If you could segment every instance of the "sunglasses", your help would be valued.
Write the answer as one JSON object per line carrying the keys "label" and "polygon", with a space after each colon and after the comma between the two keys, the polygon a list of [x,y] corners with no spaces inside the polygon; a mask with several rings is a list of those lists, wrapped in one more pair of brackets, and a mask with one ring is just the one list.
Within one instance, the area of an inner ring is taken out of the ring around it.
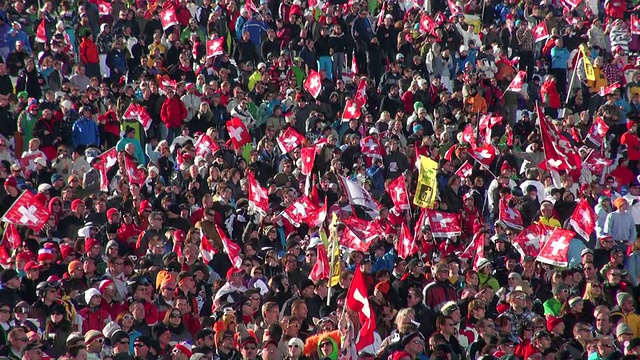
{"label": "sunglasses", "polygon": [[291,345],[288,345],[288,348],[297,348],[295,349],[299,348],[299,345],[295,344]]}
{"label": "sunglasses", "polygon": [[120,344],[124,344],[126,345],[130,344],[130,341],[124,340],[120,340],[119,342]]}
{"label": "sunglasses", "polygon": [[123,320],[131,320],[134,318],[130,315],[125,315],[124,317],[123,315]]}
{"label": "sunglasses", "polygon": [[173,318],[181,318],[181,315],[179,314],[171,314],[170,317]]}

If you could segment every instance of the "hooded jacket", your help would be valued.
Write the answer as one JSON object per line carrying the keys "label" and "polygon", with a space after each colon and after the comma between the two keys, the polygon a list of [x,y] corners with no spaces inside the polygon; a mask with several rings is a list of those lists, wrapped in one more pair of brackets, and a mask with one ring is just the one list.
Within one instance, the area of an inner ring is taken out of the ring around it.
{"label": "hooded jacket", "polygon": [[186,108],[184,104],[179,98],[174,96],[173,98],[167,98],[162,105],[160,116],[163,123],[169,128],[178,128],[182,125],[188,114]]}

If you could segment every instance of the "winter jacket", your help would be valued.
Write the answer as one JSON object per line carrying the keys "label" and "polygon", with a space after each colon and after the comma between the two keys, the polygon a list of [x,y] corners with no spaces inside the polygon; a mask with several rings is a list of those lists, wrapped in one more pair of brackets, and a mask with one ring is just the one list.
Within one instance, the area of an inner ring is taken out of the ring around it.
{"label": "winter jacket", "polygon": [[75,147],[82,145],[90,146],[88,145],[100,146],[100,134],[99,129],[96,122],[93,120],[85,117],[81,117],[74,123],[73,128],[73,142]]}
{"label": "winter jacket", "polygon": [[187,117],[188,113],[186,108],[183,102],[177,97],[167,98],[162,105],[161,112],[161,119],[164,124],[169,128],[180,128]]}
{"label": "winter jacket", "polygon": [[558,48],[557,46],[551,49],[552,69],[567,69],[570,52],[565,48]]}
{"label": "winter jacket", "polygon": [[78,314],[83,318],[82,325],[82,333],[86,333],[90,330],[94,330],[101,331],[106,324],[110,322],[111,318],[110,314],[99,306],[95,309],[91,309],[87,307],[79,311]]}
{"label": "winter jacket", "polygon": [[544,107],[549,107],[555,109],[559,109],[561,105],[560,96],[557,91],[555,82],[549,81],[545,81],[541,88],[540,95],[543,101]]}
{"label": "winter jacket", "polygon": [[90,37],[88,37],[83,39],[82,43],[80,45],[80,55],[81,61],[85,64],[97,64],[99,61],[99,56],[98,49],[96,45]]}

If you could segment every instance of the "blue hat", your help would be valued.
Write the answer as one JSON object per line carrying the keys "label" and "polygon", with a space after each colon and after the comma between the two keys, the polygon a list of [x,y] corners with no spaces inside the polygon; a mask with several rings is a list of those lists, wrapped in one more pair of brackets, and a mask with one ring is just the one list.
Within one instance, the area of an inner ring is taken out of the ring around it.
{"label": "blue hat", "polygon": [[416,133],[420,130],[423,130],[424,129],[422,125],[417,123],[413,125],[413,132]]}
{"label": "blue hat", "polygon": [[63,180],[65,179],[61,176],[63,175],[57,174],[53,174],[51,177],[51,181],[52,183],[57,180]]}

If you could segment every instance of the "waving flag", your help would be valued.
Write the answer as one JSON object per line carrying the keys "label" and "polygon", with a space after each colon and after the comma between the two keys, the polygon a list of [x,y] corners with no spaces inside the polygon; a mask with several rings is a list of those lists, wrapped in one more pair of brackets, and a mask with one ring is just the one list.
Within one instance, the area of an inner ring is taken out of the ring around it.
{"label": "waving flag", "polygon": [[537,110],[544,152],[546,160],[546,164],[550,170],[559,171],[567,171],[580,170],[582,161],[579,156],[573,148],[570,142],[552,126],[546,118],[539,104]]}
{"label": "waving flag", "polygon": [[527,77],[527,75],[526,71],[519,71],[515,77],[513,79],[506,90],[506,91],[521,92],[524,82]]}
{"label": "waving flag", "polygon": [[404,176],[399,176],[388,185],[388,192],[393,202],[395,207],[402,210],[406,210],[410,208],[409,198],[406,189],[406,185],[405,181]]}
{"label": "waving flag", "polygon": [[300,170],[303,175],[311,175],[314,165],[316,153],[315,147],[303,147],[300,154],[302,162],[302,166]]}
{"label": "waving flag", "polygon": [[144,107],[139,104],[135,103],[131,103],[124,113],[123,115],[123,119],[133,119],[139,121],[145,130],[147,132],[153,122],[151,118]]}
{"label": "waving flag", "polygon": [[97,0],[97,4],[99,11],[99,15],[102,16],[110,15],[112,11],[112,4],[109,2],[102,0]]}
{"label": "waving flag", "polygon": [[566,267],[568,263],[568,252],[570,241],[574,238],[575,234],[573,231],[556,228],[551,234],[549,238],[542,246],[537,257],[537,261],[548,264],[561,267]]}
{"label": "waving flag", "polygon": [[305,79],[304,84],[304,89],[308,91],[313,97],[317,99],[320,94],[322,90],[322,81],[321,76],[318,72],[314,70],[310,70],[309,76]]}
{"label": "waving flag", "polygon": [[374,343],[374,334],[376,326],[375,317],[369,303],[367,287],[363,276],[361,272],[359,264],[357,264],[351,284],[347,292],[345,304],[351,311],[357,312],[360,322],[360,327],[359,336],[356,345],[356,350],[359,351]]}
{"label": "waving flag", "polygon": [[503,221],[508,227],[517,230],[523,230],[523,220],[521,215],[519,211],[515,209],[508,206],[505,201],[501,200],[499,204],[499,219]]}
{"label": "waving flag", "polygon": [[362,152],[365,155],[374,158],[378,158],[382,159],[384,155],[384,149],[379,140],[376,136],[369,135],[364,137],[360,140],[360,144]]}
{"label": "waving flag", "polygon": [[552,232],[553,228],[547,226],[542,224],[532,224],[519,233],[513,240],[512,243],[514,247],[520,254],[523,259],[526,256],[537,256],[541,246]]}
{"label": "waving flag", "polygon": [[588,241],[595,228],[597,220],[597,216],[593,208],[589,204],[585,198],[581,198],[576,207],[570,219],[570,224],[573,228],[577,234],[578,234],[584,239]]}
{"label": "waving flag", "polygon": [[632,35],[640,35],[640,18],[636,15],[631,15],[630,18],[630,30]]}
{"label": "waving flag", "polygon": [[419,251],[418,247],[414,240],[414,237],[408,227],[405,221],[401,224],[401,229],[397,244],[397,253],[400,258],[406,259],[415,254]]}
{"label": "waving flag", "polygon": [[230,138],[235,148],[240,148],[246,144],[251,143],[252,139],[248,129],[241,119],[236,117],[226,122],[226,127]]}
{"label": "waving flag", "polygon": [[420,21],[420,30],[425,33],[429,34],[439,26],[436,23],[429,15],[425,13],[421,16]]}
{"label": "waving flag", "polygon": [[451,213],[447,213],[435,210],[427,209],[426,212],[427,216],[431,229],[431,231],[434,237],[448,237],[457,236],[462,233],[462,229],[457,214]]}
{"label": "waving flag", "polygon": [[361,112],[360,107],[355,100],[347,100],[345,104],[345,108],[343,112],[342,118],[344,122],[348,122],[352,119],[359,119],[361,116]]}
{"label": "waving flag", "polygon": [[316,248],[317,256],[316,261],[309,274],[310,280],[316,281],[324,279],[328,279],[330,274],[330,264],[328,258],[327,252],[324,244],[319,244]]}
{"label": "waving flag", "polygon": [[496,157],[496,148],[492,145],[483,145],[483,146],[472,149],[467,153],[474,159],[482,166],[488,169],[491,165]]}
{"label": "waving flag", "polygon": [[178,24],[178,20],[175,8],[174,7],[170,7],[160,12],[160,19],[163,30],[166,30],[172,26],[176,25]]}
{"label": "waving flag", "polygon": [[473,165],[472,165],[466,160],[455,173],[455,174],[464,179],[468,178],[472,175],[473,169]]}
{"label": "waving flag", "polygon": [[302,145],[305,139],[305,137],[297,132],[291,127],[289,127],[277,138],[277,142],[282,152],[283,153],[287,153],[293,150],[297,147]]}
{"label": "waving flag", "polygon": [[216,39],[211,40],[207,40],[206,47],[207,45],[206,52],[207,58],[218,56],[223,54],[224,52],[224,44],[225,38],[221,37]]}
{"label": "waving flag", "polygon": [[549,37],[549,33],[548,29],[546,25],[546,20],[541,20],[540,23],[531,29],[534,39],[535,42],[537,42],[545,40]]}
{"label": "waving flag", "polygon": [[206,263],[210,262],[213,258],[218,252],[218,250],[213,246],[212,242],[208,239],[204,233],[205,232],[201,232],[201,254],[202,258]]}
{"label": "waving flag", "polygon": [[40,231],[48,220],[50,214],[47,208],[41,204],[41,202],[35,200],[35,196],[30,191],[26,190],[19,196],[7,211],[2,218],[2,221],[10,224],[27,226],[28,227],[35,230]]}
{"label": "waving flag", "polygon": [[602,146],[606,134],[609,130],[609,127],[603,120],[600,116],[596,116],[587,136],[586,139],[590,140],[592,143],[598,147]]}
{"label": "waving flag", "polygon": [[236,268],[240,269],[242,265],[242,259],[240,255],[241,253],[241,247],[237,244],[228,238],[224,232],[218,224],[214,224],[215,228],[219,235],[223,245],[225,251],[229,257],[233,266]]}
{"label": "waving flag", "polygon": [[196,155],[205,157],[209,154],[212,154],[219,150],[218,146],[209,135],[205,134],[201,134],[197,139],[194,145],[196,149]]}
{"label": "waving flag", "polygon": [[342,176],[339,176],[344,189],[352,206],[358,206],[362,207],[365,212],[373,219],[379,217],[379,210],[378,205],[367,191],[358,184]]}
{"label": "waving flag", "polygon": [[257,181],[253,172],[249,172],[247,176],[248,198],[250,208],[263,214],[264,215],[268,214],[269,208],[268,193]]}

